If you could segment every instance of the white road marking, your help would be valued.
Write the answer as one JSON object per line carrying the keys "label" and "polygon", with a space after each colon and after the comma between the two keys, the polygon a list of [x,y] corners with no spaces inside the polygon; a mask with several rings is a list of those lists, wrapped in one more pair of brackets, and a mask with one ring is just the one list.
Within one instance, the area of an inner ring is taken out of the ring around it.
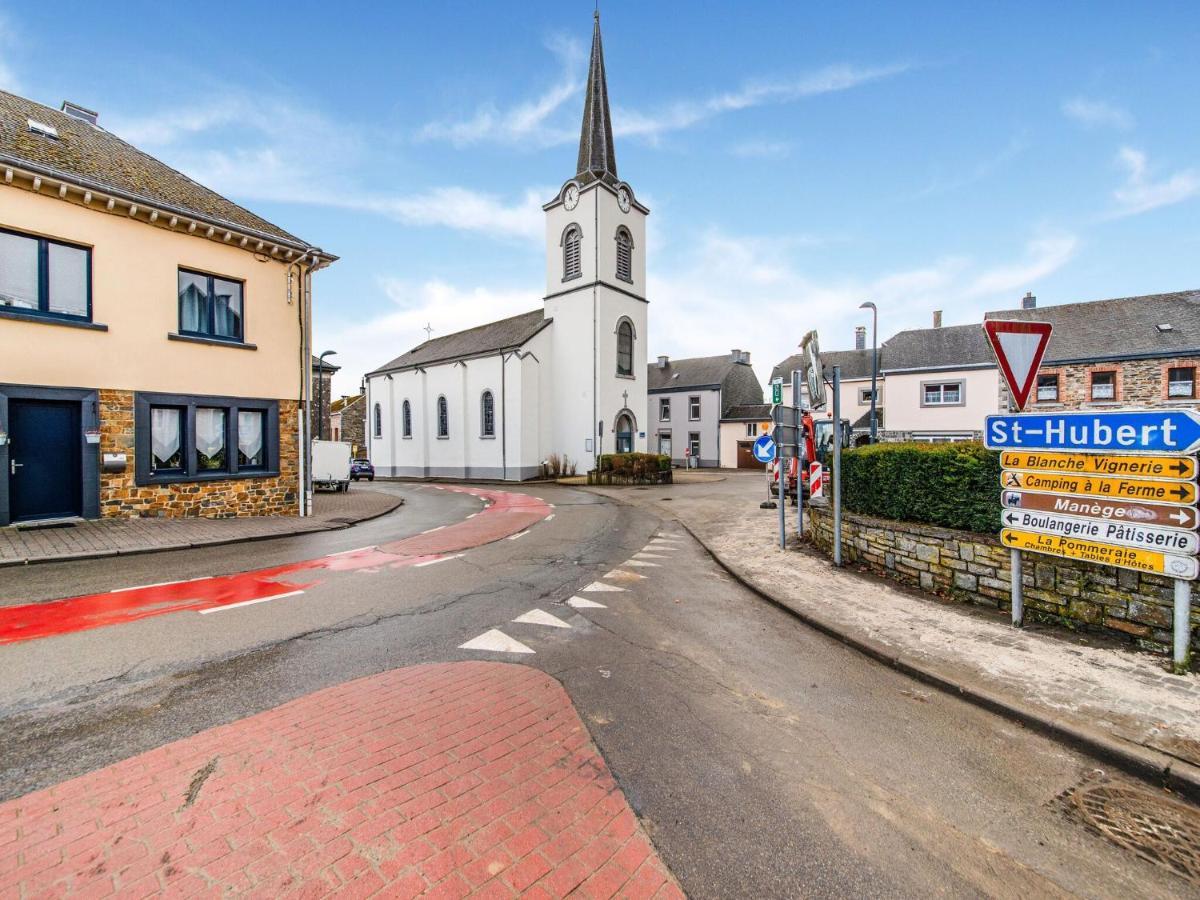
{"label": "white road marking", "polygon": [[556,508],[556,505],[551,503],[552,504],[548,504],[549,508],[554,509]]}
{"label": "white road marking", "polygon": [[435,532],[441,530],[447,526],[443,525],[420,532],[420,534],[427,534]]}
{"label": "white road marking", "polygon": [[497,629],[492,629],[469,641],[459,646],[459,649],[525,654],[532,654],[536,652],[524,644],[510,637]]}
{"label": "white road marking", "polygon": [[110,593],[117,593],[171,585],[187,583],[205,580],[222,576],[206,576],[208,575],[185,579],[175,580],[130,587],[119,588],[110,590]]}
{"label": "white road marking", "polygon": [[535,608],[520,616],[511,621],[515,623],[532,624],[558,628],[571,628],[570,624],[548,612]]}
{"label": "white road marking", "polygon": [[635,554],[633,558],[636,559],[665,559],[670,557],[660,554],[653,553],[642,551]]}
{"label": "white road marking", "polygon": [[414,564],[414,567],[424,567],[458,558],[462,558],[465,555],[461,553],[430,560]]}
{"label": "white road marking", "polygon": [[544,519],[544,521],[550,521],[554,519],[556,514],[551,514],[547,515]]}
{"label": "white road marking", "polygon": [[334,556],[347,555],[364,551],[375,549],[375,544],[370,546],[362,547],[328,554],[328,556]]}
{"label": "white road marking", "polygon": [[623,565],[637,567],[659,567],[659,564],[655,563],[641,561],[637,559],[631,559],[626,561]]}
{"label": "white road marking", "polygon": [[584,598],[578,596],[574,596],[566,601],[569,606],[576,608],[595,608],[606,609],[606,605]]}
{"label": "white road marking", "polygon": [[619,587],[606,584],[599,581],[595,581],[580,590],[583,592],[622,592],[626,589]]}
{"label": "white road marking", "polygon": [[478,515],[480,513],[476,512],[471,514],[466,517],[466,519],[471,519]]}
{"label": "white road marking", "polygon": [[644,579],[647,577],[633,572],[628,572],[618,568],[607,573],[601,577],[606,578],[617,579],[617,580],[633,578],[638,579]]}
{"label": "white road marking", "polygon": [[672,538],[668,539],[659,537],[651,539],[650,544],[660,544],[658,543],[676,544],[681,543],[680,539]]}
{"label": "white road marking", "polygon": [[203,615],[238,608],[288,597],[300,595],[304,593],[303,589],[271,596],[244,601],[212,608],[205,609],[198,611]]}
{"label": "white road marking", "polygon": [[530,531],[526,530],[513,535],[512,535],[507,538],[509,540],[515,540],[520,538],[528,534]]}

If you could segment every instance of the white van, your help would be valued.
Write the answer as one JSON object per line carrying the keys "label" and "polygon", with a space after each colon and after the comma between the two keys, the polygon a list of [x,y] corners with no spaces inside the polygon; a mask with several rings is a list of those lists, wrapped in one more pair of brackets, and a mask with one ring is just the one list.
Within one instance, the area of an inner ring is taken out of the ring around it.
{"label": "white van", "polygon": [[351,468],[351,446],[348,442],[313,440],[311,447],[312,482],[315,489],[324,489],[344,492],[349,489]]}

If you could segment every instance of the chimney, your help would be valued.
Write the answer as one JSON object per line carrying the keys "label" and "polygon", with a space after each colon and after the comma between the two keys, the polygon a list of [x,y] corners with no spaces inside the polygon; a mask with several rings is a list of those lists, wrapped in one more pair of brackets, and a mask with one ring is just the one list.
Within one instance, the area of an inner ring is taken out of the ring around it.
{"label": "chimney", "polygon": [[933,328],[942,328],[942,310],[934,310],[932,316],[932,322]]}
{"label": "chimney", "polygon": [[866,332],[867,330],[865,326],[855,326],[855,350],[864,350],[866,341]]}
{"label": "chimney", "polygon": [[668,356],[664,355],[659,355],[657,359],[658,359],[657,366],[660,369],[665,369],[668,365],[669,360]]}
{"label": "chimney", "polygon": [[742,358],[742,351],[736,348],[731,350],[731,357],[734,362],[740,362]]}
{"label": "chimney", "polygon": [[751,355],[750,351],[741,351],[741,362],[749,365],[751,361]]}
{"label": "chimney", "polygon": [[98,113],[68,100],[64,100],[60,108],[62,112],[71,117],[85,122],[92,125],[98,125]]}
{"label": "chimney", "polygon": [[1036,309],[1036,298],[1031,292],[1027,292],[1022,299],[1021,308],[1024,309]]}

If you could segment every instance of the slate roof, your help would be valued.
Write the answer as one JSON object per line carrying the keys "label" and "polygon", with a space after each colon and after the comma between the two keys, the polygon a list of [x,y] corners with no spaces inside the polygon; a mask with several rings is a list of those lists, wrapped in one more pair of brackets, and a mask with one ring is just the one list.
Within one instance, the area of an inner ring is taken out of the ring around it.
{"label": "slate roof", "polygon": [[[127,197],[201,218],[211,223],[253,232],[303,248],[311,247],[306,242],[198,183],[104,129],[51,108],[0,90],[0,160],[27,166],[50,177],[59,176],[100,191],[109,190]],[[55,139],[30,131],[28,124],[29,118],[54,127],[59,136]]]}
{"label": "slate roof", "polygon": [[594,17],[594,27],[577,166],[577,178],[583,185],[595,180],[601,180],[615,186],[618,181],[611,118],[609,107],[598,10]]}
{"label": "slate roof", "polygon": [[368,373],[370,375],[468,358],[520,347],[554,320],[545,317],[543,309],[538,309],[526,313],[426,341],[382,366]]}
{"label": "slate roof", "polygon": [[887,372],[943,368],[983,366],[995,366],[995,360],[980,323],[902,331],[885,341],[881,348],[880,371]]}
{"label": "slate roof", "polygon": [[340,366],[335,365],[327,359],[321,364],[318,357],[314,355],[311,358],[311,366],[313,371],[316,372],[323,367],[324,372],[335,372],[340,370]]}
{"label": "slate roof", "polygon": [[[1054,327],[1043,364],[1109,359],[1200,354],[1200,290],[1187,291],[1048,306],[1038,308],[987,312],[985,319],[1008,319],[1050,322]],[[1158,325],[1171,325],[1171,330],[1159,331]]]}
{"label": "slate roof", "polygon": [[[827,369],[834,365],[841,366],[841,378],[850,380],[870,377],[872,372],[872,356],[870,348],[865,350],[830,351],[821,353],[822,364]],[[775,366],[771,375],[771,381],[781,377],[785,382],[790,382],[791,372],[796,369],[805,370],[806,362],[803,353],[794,354]],[[880,370],[882,373],[883,361],[882,348],[880,348]]]}
{"label": "slate roof", "polygon": [[338,398],[331,403],[330,410],[331,414],[341,412],[346,409],[353,406],[364,399],[364,394]]}
{"label": "slate roof", "polygon": [[727,407],[721,418],[721,421],[766,421],[771,419],[771,404],[760,403],[759,404],[736,405]]}

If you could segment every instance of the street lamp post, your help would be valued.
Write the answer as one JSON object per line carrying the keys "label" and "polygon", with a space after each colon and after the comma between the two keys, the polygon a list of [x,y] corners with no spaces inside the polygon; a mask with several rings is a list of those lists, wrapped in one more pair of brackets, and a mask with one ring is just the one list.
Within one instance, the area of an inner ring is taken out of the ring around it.
{"label": "street lamp post", "polygon": [[860,309],[870,309],[873,314],[872,341],[872,372],[870,418],[870,441],[873,445],[877,439],[877,389],[878,367],[877,332],[877,319],[878,313],[876,303],[869,301],[860,304]]}
{"label": "street lamp post", "polygon": [[318,358],[318,400],[317,407],[318,427],[317,431],[319,440],[324,440],[324,417],[323,413],[324,399],[323,373],[324,369],[324,361],[326,356],[337,355],[337,351],[324,351]]}

